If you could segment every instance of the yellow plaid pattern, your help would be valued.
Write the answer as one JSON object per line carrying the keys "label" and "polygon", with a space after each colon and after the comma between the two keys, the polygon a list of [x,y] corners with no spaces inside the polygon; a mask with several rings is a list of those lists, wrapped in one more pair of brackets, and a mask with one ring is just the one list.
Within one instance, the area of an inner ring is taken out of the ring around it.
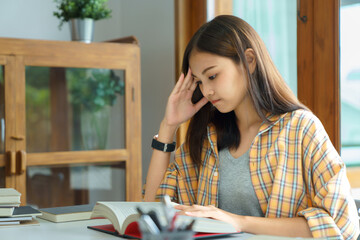
{"label": "yellow plaid pattern", "polygon": [[[251,178],[256,194],[265,217],[273,218],[302,216],[306,219],[314,237],[324,237],[334,239],[356,239],[359,233],[359,221],[354,201],[350,194],[350,186],[347,180],[345,166],[332,144],[321,123],[312,113],[304,110],[297,110],[278,116],[269,116],[270,123],[263,122],[251,146],[249,163]],[[175,153],[175,161],[169,165],[164,178],[157,192],[157,200],[167,193],[173,200],[181,204],[190,205],[194,204],[218,206],[218,191],[219,183],[217,137],[213,126],[208,126],[208,137],[204,142],[202,153],[203,164],[198,170],[192,162],[186,145],[182,145]]]}

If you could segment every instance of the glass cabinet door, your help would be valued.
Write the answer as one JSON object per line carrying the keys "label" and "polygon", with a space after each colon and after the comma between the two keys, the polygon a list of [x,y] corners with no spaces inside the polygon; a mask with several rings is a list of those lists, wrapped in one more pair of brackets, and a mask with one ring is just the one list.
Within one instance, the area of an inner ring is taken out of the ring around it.
{"label": "glass cabinet door", "polygon": [[22,193],[21,201],[23,205],[28,204],[41,208],[92,203],[98,201],[114,200],[141,201],[141,116],[140,71],[140,49],[136,43],[92,43],[45,41],[39,40],[5,39],[0,38],[0,66],[4,66],[0,70],[0,186],[13,187]]}
{"label": "glass cabinet door", "polygon": [[125,105],[125,83],[124,70],[85,68],[56,68],[46,67],[26,66],[25,76],[26,86],[26,147],[28,153],[66,151],[81,151],[94,150],[121,149],[125,148],[125,121],[124,117]]}
{"label": "glass cabinet door", "polygon": [[[27,153],[37,153],[67,151],[83,151],[121,149],[125,149],[125,75],[123,70],[87,68],[73,68],[26,66],[25,70],[26,116],[26,145]],[[41,207],[60,206],[93,203],[102,200],[125,200],[124,187],[125,179],[122,164],[115,164],[111,165],[81,165],[73,167],[34,166],[27,169],[27,203]]]}

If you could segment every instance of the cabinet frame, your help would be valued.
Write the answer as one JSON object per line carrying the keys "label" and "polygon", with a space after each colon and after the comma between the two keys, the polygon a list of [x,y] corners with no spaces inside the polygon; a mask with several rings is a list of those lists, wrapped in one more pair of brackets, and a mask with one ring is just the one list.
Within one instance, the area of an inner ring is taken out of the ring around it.
{"label": "cabinet frame", "polygon": [[[126,179],[126,201],[141,201],[142,178],[141,155],[141,94],[140,71],[140,47],[135,43],[128,43],[129,38],[125,38],[127,43],[121,43],[121,39],[110,42],[97,42],[88,44],[80,42],[60,41],[32,40],[5,38],[0,38],[0,65],[4,65],[5,109],[5,153],[0,155],[0,167],[5,167],[5,187],[15,188],[22,193],[21,200],[22,204],[26,204],[26,166],[70,166],[74,164],[92,164],[97,163],[101,164],[124,163]],[[120,69],[125,71],[125,149],[106,150],[26,153],[25,70],[25,66],[54,67],[95,68]]]}

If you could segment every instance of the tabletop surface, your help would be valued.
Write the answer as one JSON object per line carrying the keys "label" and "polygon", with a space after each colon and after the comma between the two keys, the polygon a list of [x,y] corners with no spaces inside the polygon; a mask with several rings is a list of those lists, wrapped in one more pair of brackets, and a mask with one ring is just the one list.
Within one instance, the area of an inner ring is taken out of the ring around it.
{"label": "tabletop surface", "polygon": [[[0,227],[0,240],[12,240],[16,239],[27,240],[49,240],[47,239],[54,240],[76,240],[110,239],[115,239],[117,240],[126,238],[121,238],[93,230],[88,229],[87,226],[91,226],[109,224],[110,222],[106,219],[96,219],[90,220],[78,221],[59,223],[55,223],[44,220],[38,218],[40,225],[24,226]],[[253,236],[253,235],[245,233],[239,233],[241,234],[236,234],[226,237],[227,240],[243,239],[247,239]],[[221,239],[220,237],[215,239]]]}

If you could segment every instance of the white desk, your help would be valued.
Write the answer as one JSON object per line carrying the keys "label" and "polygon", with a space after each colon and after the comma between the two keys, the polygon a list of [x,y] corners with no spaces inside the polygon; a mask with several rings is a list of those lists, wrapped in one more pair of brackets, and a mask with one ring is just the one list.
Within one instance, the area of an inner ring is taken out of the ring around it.
{"label": "white desk", "polygon": [[[87,228],[87,226],[91,226],[109,224],[110,222],[105,219],[99,219],[93,220],[79,221],[60,223],[54,223],[44,220],[38,218],[40,225],[38,226],[29,226],[7,227],[0,227],[0,239],[3,240],[91,240],[108,239],[119,240],[125,238],[120,238],[109,234],[103,233],[93,230]],[[227,240],[244,240],[249,238],[254,235],[243,233],[237,234],[230,237],[226,237]]]}

